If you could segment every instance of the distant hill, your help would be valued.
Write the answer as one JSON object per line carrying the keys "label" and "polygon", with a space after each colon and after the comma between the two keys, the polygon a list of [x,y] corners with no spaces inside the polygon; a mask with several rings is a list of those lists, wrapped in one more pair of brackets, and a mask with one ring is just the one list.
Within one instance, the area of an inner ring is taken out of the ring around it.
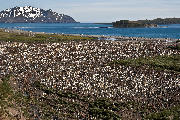
{"label": "distant hill", "polygon": [[76,21],[71,17],[67,15],[61,14],[54,12],[50,9],[49,10],[45,10],[38,8],[37,8],[30,6],[27,6],[23,7],[16,7],[4,10],[0,12],[0,22],[7,23],[76,23]]}
{"label": "distant hill", "polygon": [[147,23],[149,24],[145,23],[142,23],[138,21],[133,21],[125,20],[121,20],[119,21],[113,22],[113,27],[120,28],[137,28],[152,27],[156,27],[159,25],[155,24],[151,24]]}
{"label": "distant hill", "polygon": [[[158,19],[148,20],[141,20],[135,21],[140,23],[143,24],[155,24],[159,25],[172,24],[180,24],[180,18],[163,18],[165,19],[161,18],[156,18]],[[102,24],[113,25],[114,21],[113,23],[94,23],[97,24]]]}
{"label": "distant hill", "polygon": [[161,25],[166,24],[180,24],[180,18],[166,18],[164,19],[160,18],[156,18],[158,19],[150,20],[141,20],[137,21],[140,22],[144,24],[157,24]]}

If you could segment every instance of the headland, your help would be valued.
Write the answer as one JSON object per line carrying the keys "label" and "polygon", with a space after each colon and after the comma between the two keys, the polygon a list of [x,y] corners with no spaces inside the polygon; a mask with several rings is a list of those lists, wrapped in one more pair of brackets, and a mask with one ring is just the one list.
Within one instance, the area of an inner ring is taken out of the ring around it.
{"label": "headland", "polygon": [[113,27],[118,28],[142,28],[146,27],[144,28],[154,27],[158,27],[158,25],[156,24],[151,24],[143,23],[136,21],[122,20],[114,22],[113,23]]}

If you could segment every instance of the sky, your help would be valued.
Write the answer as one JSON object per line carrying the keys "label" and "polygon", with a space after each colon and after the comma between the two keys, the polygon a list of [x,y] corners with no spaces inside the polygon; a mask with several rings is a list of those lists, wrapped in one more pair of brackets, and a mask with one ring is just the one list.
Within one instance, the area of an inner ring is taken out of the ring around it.
{"label": "sky", "polygon": [[62,13],[68,15],[72,17],[77,21],[79,22],[86,23],[112,22],[119,20],[133,20],[162,18],[175,17],[180,18],[180,0],[0,0],[0,11],[8,8],[12,8],[16,6],[31,6],[41,8],[46,10],[51,9],[55,12]]}

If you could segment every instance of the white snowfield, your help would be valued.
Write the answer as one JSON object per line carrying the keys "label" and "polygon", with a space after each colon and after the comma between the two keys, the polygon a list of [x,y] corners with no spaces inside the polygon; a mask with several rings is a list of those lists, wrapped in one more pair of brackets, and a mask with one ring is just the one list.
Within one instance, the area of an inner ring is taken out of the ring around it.
{"label": "white snowfield", "polygon": [[[18,8],[14,10],[12,9],[7,9],[2,13],[0,14],[0,18],[5,17],[11,17],[12,13],[13,15],[13,17],[23,16],[27,18],[30,18],[35,19],[39,17],[46,17],[43,15],[43,11],[42,9],[29,6],[24,6],[26,7],[16,7]],[[53,15],[56,16],[56,21],[61,20],[62,20],[62,19],[64,15],[65,14],[59,14],[55,12],[54,11]],[[52,11],[51,9],[50,11]]]}

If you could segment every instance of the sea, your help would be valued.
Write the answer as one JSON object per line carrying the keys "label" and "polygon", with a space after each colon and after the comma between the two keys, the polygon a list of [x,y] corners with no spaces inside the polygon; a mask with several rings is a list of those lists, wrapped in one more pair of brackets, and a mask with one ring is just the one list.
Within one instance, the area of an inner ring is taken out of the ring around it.
{"label": "sea", "polygon": [[156,38],[167,38],[180,39],[180,24],[158,25],[160,26],[156,28],[113,28],[112,25],[107,24],[103,24],[83,23],[39,23],[0,23],[0,28],[16,29],[28,31],[37,32],[55,33],[66,34],[76,34],[91,35],[95,35],[114,36],[118,36],[137,37]]}

